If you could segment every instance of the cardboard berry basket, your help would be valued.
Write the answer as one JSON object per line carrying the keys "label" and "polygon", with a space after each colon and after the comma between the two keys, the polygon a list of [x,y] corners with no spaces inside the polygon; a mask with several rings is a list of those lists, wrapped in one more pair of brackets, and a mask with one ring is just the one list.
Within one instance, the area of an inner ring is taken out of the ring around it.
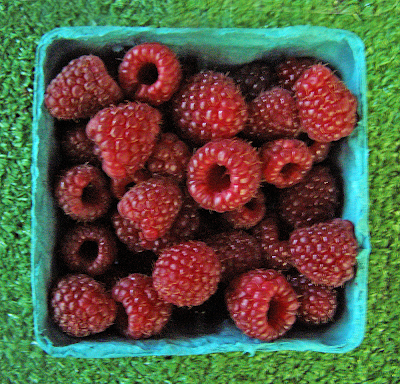
{"label": "cardboard berry basket", "polygon": [[[368,225],[368,191],[367,176],[368,168],[366,84],[366,69],[363,43],[357,36],[347,31],[307,26],[298,26],[280,29],[169,29],[110,27],[77,27],[56,29],[43,36],[37,48],[33,120],[32,206],[32,248],[31,252],[32,284],[35,335],[38,345],[49,354],[60,357],[106,358],[112,357],[156,355],[183,355],[238,351],[253,353],[257,351],[306,350],[333,353],[346,352],[358,346],[364,337],[367,301],[367,272],[370,249]],[[194,55],[199,58],[201,68],[209,68],[216,64],[240,64],[264,57],[273,57],[279,55],[312,56],[332,65],[340,74],[346,85],[358,99],[358,125],[350,136],[341,141],[337,161],[343,180],[344,202],[341,218],[351,220],[355,225],[355,231],[359,246],[356,277],[345,284],[341,314],[333,324],[313,330],[299,329],[295,327],[282,338],[272,342],[264,342],[247,337],[228,320],[224,320],[219,326],[189,334],[171,330],[164,333],[159,337],[138,341],[125,339],[110,331],[93,337],[77,339],[62,333],[52,321],[48,309],[48,292],[57,272],[53,255],[55,246],[57,226],[57,212],[52,195],[51,176],[57,160],[57,148],[55,136],[55,122],[44,106],[45,88],[53,77],[72,59],[84,54],[92,53],[101,56],[105,61],[115,59],[124,48],[144,42],[155,41],[168,45],[180,56]]]}

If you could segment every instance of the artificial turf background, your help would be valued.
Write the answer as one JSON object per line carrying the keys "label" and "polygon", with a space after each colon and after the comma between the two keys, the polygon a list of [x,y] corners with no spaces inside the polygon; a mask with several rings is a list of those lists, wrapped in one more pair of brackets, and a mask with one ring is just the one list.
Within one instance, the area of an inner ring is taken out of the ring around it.
{"label": "artificial turf background", "polygon": [[[311,0],[249,1],[161,0],[58,0],[0,0],[0,185],[0,298],[0,383],[270,383],[391,383],[400,382],[399,334],[400,264],[400,167],[399,162],[400,140],[400,83],[399,79],[400,57],[399,1]],[[199,356],[124,358],[99,360],[91,359],[56,359],[45,354],[34,342],[30,278],[30,198],[31,133],[34,63],[36,46],[41,36],[55,27],[65,26],[104,25],[172,27],[249,27],[256,28],[281,27],[301,24],[317,25],[352,30],[364,40],[367,55],[370,165],[370,223],[372,252],[370,256],[367,333],[360,347],[349,353],[338,355],[304,352],[257,353],[253,356],[239,353],[216,354]]]}

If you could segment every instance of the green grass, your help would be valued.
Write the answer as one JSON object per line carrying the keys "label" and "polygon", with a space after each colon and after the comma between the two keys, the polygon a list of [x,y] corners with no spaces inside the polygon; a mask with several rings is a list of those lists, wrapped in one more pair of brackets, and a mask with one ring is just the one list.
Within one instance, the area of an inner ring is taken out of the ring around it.
{"label": "green grass", "polygon": [[[0,324],[0,383],[230,383],[350,383],[378,383],[399,382],[399,327],[400,271],[400,173],[399,162],[400,140],[400,85],[399,78],[400,58],[399,1],[324,1],[314,0],[252,1],[138,0],[60,0],[57,4],[49,0],[1,0],[0,42],[0,200],[0,293],[1,297]],[[47,355],[34,343],[30,279],[30,193],[31,135],[34,57],[37,44],[42,34],[61,26],[109,25],[172,27],[250,27],[254,28],[281,27],[300,24],[318,25],[351,30],[364,39],[367,56],[369,120],[370,174],[370,223],[372,250],[370,257],[368,319],[365,339],[358,349],[342,355],[285,352],[257,353],[253,356],[233,353],[198,356],[125,358],[100,360],[56,359]]]}

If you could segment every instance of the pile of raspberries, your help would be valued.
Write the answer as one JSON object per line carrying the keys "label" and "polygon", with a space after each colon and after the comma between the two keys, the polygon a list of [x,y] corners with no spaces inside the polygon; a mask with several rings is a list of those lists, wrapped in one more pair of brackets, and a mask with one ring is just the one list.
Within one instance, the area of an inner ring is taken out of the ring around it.
{"label": "pile of raspberries", "polygon": [[317,327],[335,320],[344,284],[355,276],[357,246],[352,222],[340,218],[342,199],[340,173],[335,168],[335,145],[352,132],[357,123],[357,100],[328,64],[309,57],[285,57],[272,61],[262,59],[239,65],[200,69],[196,59],[178,56],[165,44],[145,42],[125,49],[112,67],[95,54],[79,56],[68,63],[47,87],[44,99],[46,109],[54,119],[59,152],[52,189],[59,211],[57,244],[54,255],[58,272],[49,296],[51,316],[63,332],[75,337],[84,337],[106,331],[134,339],[164,336],[169,329],[197,316],[206,320],[218,316],[231,321],[247,336],[265,341],[277,339],[291,329],[295,322],[308,327]]}

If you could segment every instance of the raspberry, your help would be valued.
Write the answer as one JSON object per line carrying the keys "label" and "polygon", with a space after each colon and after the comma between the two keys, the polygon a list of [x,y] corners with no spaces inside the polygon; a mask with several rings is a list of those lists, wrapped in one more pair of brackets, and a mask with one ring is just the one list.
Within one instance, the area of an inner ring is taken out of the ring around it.
{"label": "raspberry", "polygon": [[277,66],[276,71],[278,79],[280,86],[290,91],[294,91],[294,84],[304,71],[316,63],[316,59],[305,57],[289,57],[284,61]]}
{"label": "raspberry", "polygon": [[203,242],[190,240],[190,241],[183,242],[169,248],[164,249],[159,256],[153,271],[153,285],[163,299],[177,306],[196,306],[202,304],[216,292],[221,274],[221,264],[214,250]]}
{"label": "raspberry", "polygon": [[112,325],[115,319],[116,313],[116,305],[114,301],[106,292],[103,286],[92,278],[82,273],[77,275],[68,275],[59,280],[56,286],[51,293],[51,305],[55,322],[59,325],[62,330],[72,336],[79,337],[83,337],[102,332]]}
{"label": "raspberry", "polygon": [[296,315],[299,305],[295,291],[280,272],[270,269],[257,269],[245,273],[233,280],[226,292],[226,301],[228,310],[232,319],[237,327],[249,337],[256,338],[265,341],[270,341],[282,336],[291,328],[296,319]]}
{"label": "raspberry", "polygon": [[179,238],[173,233],[168,232],[163,236],[151,241],[141,238],[140,232],[136,227],[135,223],[128,219],[123,218],[117,211],[112,216],[112,224],[115,230],[116,234],[120,241],[126,245],[129,250],[136,253],[140,253],[146,251],[151,251],[156,254],[159,254],[163,249],[179,242]]}
{"label": "raspberry", "polygon": [[230,223],[233,228],[240,229],[238,228],[248,229],[253,227],[261,221],[266,211],[265,198],[264,194],[259,190],[253,198],[248,202],[242,206],[234,210],[225,212],[222,214],[225,220]]}
{"label": "raspberry", "polygon": [[235,231],[224,232],[213,236],[205,240],[208,245],[213,248],[219,258],[222,267],[221,274],[221,281],[228,282],[233,278],[252,269],[261,268],[263,265],[263,260],[261,256],[261,251],[257,240],[251,235],[241,230],[233,230]]}
{"label": "raspberry", "polygon": [[143,168],[153,149],[158,135],[160,131],[161,113],[154,108],[146,104],[138,102],[131,102],[116,106],[112,106],[99,111],[89,122],[86,128],[86,132],[89,138],[94,141],[99,148],[101,152],[103,170],[112,178],[123,178],[134,175],[136,171]]}
{"label": "raspberry", "polygon": [[203,208],[219,212],[223,212],[236,209],[250,201],[256,193],[260,184],[261,178],[261,165],[256,150],[244,140],[236,139],[223,139],[212,141],[199,148],[189,161],[187,176],[188,191],[196,202]]}
{"label": "raspberry", "polygon": [[116,258],[117,248],[114,234],[107,228],[103,226],[92,224],[78,225],[68,230],[64,236],[60,249],[62,258],[71,270],[84,273],[90,275],[100,275],[108,270]]}
{"label": "raspberry", "polygon": [[178,126],[181,130],[183,134],[196,143],[203,144],[209,141],[217,139],[230,138],[242,130],[247,119],[247,106],[238,88],[232,79],[219,72],[208,71],[197,74],[188,81],[177,94],[174,100],[174,117]]}
{"label": "raspberry", "polygon": [[279,87],[275,87],[261,93],[253,100],[249,102],[248,111],[248,120],[242,134],[247,138],[261,142],[287,137],[291,138],[296,136],[300,130],[300,126],[296,104],[295,100],[289,91]]}
{"label": "raspberry", "polygon": [[304,71],[300,77],[296,82],[294,87],[302,130],[306,132],[311,139],[316,141],[325,142],[337,141],[341,138],[348,136],[354,129],[357,121],[357,99],[346,86],[330,69],[323,65],[317,64]]}
{"label": "raspberry", "polygon": [[288,242],[284,240],[281,240],[281,230],[279,221],[275,214],[267,214],[263,220],[252,229],[252,233],[259,243],[261,249],[261,253],[265,263],[268,268],[276,269],[281,271],[285,271],[291,269],[290,258],[290,248]]}
{"label": "raspberry", "polygon": [[122,99],[123,95],[121,89],[108,73],[103,61],[99,57],[92,55],[85,55],[73,60],[51,81],[46,90],[44,101],[49,112],[53,117],[64,120],[73,119],[89,118],[97,112],[108,105],[117,103]]}
{"label": "raspberry", "polygon": [[309,279],[301,275],[291,275],[287,277],[288,281],[297,293],[300,306],[298,310],[297,319],[304,324],[313,325],[325,324],[333,320],[337,307],[337,293],[335,289],[332,289],[325,286],[313,284]]}
{"label": "raspberry", "polygon": [[265,143],[260,150],[260,156],[262,163],[262,170],[264,178],[266,182],[274,185],[279,188],[286,188],[299,182],[312,167],[312,156],[305,143],[296,139],[279,139],[274,141]]}
{"label": "raspberry", "polygon": [[339,189],[335,178],[328,167],[319,165],[312,168],[306,176],[297,184],[281,191],[278,197],[278,211],[280,216],[283,220],[294,228],[310,226],[319,222],[327,221],[332,219],[336,216],[336,212],[339,205]]}
{"label": "raspberry", "polygon": [[140,239],[139,235],[139,231],[136,227],[134,223],[130,220],[123,217],[117,211],[112,214],[111,218],[111,222],[117,236],[119,240],[127,246],[130,251],[136,252],[139,250],[138,246]]}
{"label": "raspberry", "polygon": [[177,216],[182,204],[182,194],[180,189],[171,178],[160,177],[155,177],[140,183],[131,188],[122,198],[118,204],[118,210],[122,217],[131,220],[140,232],[140,237],[150,241],[158,239],[167,233]]}
{"label": "raspberry", "polygon": [[86,124],[74,124],[64,131],[60,142],[62,151],[69,161],[75,164],[82,164],[87,162],[97,166],[100,162],[99,153],[92,140],[87,137],[85,129],[86,129]]}
{"label": "raspberry", "polygon": [[154,42],[152,43],[143,43],[136,46],[127,51],[118,70],[118,75],[120,84],[129,97],[157,106],[169,100],[178,89],[182,76],[181,66],[177,57],[167,46]]}
{"label": "raspberry", "polygon": [[93,221],[105,215],[110,207],[111,201],[111,195],[108,188],[108,184],[106,179],[102,172],[97,168],[89,164],[82,164],[71,168],[61,175],[56,186],[55,193],[56,200],[65,213],[74,219],[80,221]]}
{"label": "raspberry", "polygon": [[199,211],[199,207],[197,203],[192,199],[190,195],[184,194],[181,208],[170,230],[171,235],[177,238],[184,239],[188,240],[194,238],[197,233],[199,232],[201,219]]}
{"label": "raspberry", "polygon": [[242,94],[245,98],[246,101],[250,101],[257,97],[260,93],[266,90],[270,87],[273,82],[273,73],[268,63],[261,60],[258,60],[242,65],[238,68],[232,72],[232,77],[239,86]]}
{"label": "raspberry", "polygon": [[112,178],[110,188],[113,196],[120,200],[123,196],[130,188],[136,184],[140,183],[141,181],[145,181],[151,178],[151,173],[147,169],[143,168],[134,173],[133,175],[122,178],[116,179]]}
{"label": "raspberry", "polygon": [[147,169],[154,175],[170,176],[175,177],[177,181],[181,182],[186,176],[186,170],[191,154],[187,145],[182,141],[175,134],[167,132],[162,134],[159,140],[156,144],[150,157],[147,162]]}
{"label": "raspberry", "polygon": [[300,228],[293,231],[290,236],[289,240],[291,252],[291,262],[296,267],[299,272],[308,278],[315,284],[325,285],[331,287],[338,287],[342,285],[347,281],[353,278],[358,246],[354,235],[352,223],[347,220],[337,218],[327,222],[315,224],[310,227]]}
{"label": "raspberry", "polygon": [[308,145],[308,148],[312,156],[313,161],[313,165],[321,162],[325,160],[328,156],[329,152],[331,148],[331,144],[330,142],[326,143],[322,142],[314,141]]}
{"label": "raspberry", "polygon": [[152,277],[137,273],[133,273],[117,282],[112,289],[112,295],[115,301],[121,305],[118,309],[117,317],[116,321],[122,333],[129,338],[136,339],[148,338],[154,335],[159,334],[168,322],[170,318],[172,310],[172,305],[165,302],[160,298],[153,286],[153,282]]}
{"label": "raspberry", "polygon": [[265,263],[267,268],[275,269],[281,271],[287,271],[291,269],[292,265],[290,261],[291,259],[290,248],[288,240],[282,240],[278,242],[270,245],[263,255]]}

